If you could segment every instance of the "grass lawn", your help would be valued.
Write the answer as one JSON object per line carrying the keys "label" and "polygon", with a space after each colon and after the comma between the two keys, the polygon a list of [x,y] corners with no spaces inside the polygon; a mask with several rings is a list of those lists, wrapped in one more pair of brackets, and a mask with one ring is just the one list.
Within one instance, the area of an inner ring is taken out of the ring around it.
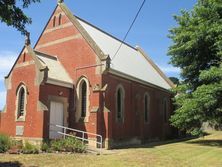
{"label": "grass lawn", "polygon": [[151,166],[158,167],[183,167],[181,166],[190,167],[222,167],[222,132],[213,132],[212,134],[203,138],[195,139],[181,142],[177,142],[166,144],[152,145],[148,145],[138,148],[130,148],[126,149],[114,150],[115,153],[106,155],[104,155],[78,154],[50,154],[28,155],[16,155],[0,154],[0,166],[8,166],[17,167],[21,166],[34,167],[40,166],[39,167],[45,166],[54,167],[70,167],[74,166],[85,167],[97,167],[101,166],[106,167],[116,167],[120,166],[135,167]]}

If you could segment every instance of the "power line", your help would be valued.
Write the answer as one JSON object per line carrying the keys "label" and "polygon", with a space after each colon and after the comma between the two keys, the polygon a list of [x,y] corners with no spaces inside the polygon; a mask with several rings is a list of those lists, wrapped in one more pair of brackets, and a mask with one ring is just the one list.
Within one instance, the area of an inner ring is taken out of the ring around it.
{"label": "power line", "polygon": [[121,43],[113,57],[110,59],[113,60],[114,59],[121,48],[128,35],[134,24],[136,20],[144,5],[146,1],[147,0],[144,0],[139,9],[135,17],[128,30],[126,34],[121,42]]}

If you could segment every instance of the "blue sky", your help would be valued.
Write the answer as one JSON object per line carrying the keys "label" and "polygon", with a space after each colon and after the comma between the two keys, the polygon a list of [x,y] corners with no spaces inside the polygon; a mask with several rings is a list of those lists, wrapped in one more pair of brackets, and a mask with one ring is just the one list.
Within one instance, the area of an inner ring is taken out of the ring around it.
{"label": "blue sky", "polygon": [[[179,14],[181,9],[189,10],[193,7],[197,0],[147,0],[134,26],[125,41],[133,46],[139,45],[146,51],[153,60],[164,72],[168,76],[179,76],[179,69],[175,68],[168,64],[169,60],[167,53],[168,48],[171,44],[170,39],[166,37],[169,33],[168,30],[177,25],[173,18],[173,15]],[[66,5],[69,7],[74,14],[86,20],[118,38],[122,39],[129,27],[143,0],[75,0],[65,0]],[[4,76],[6,76],[22,48],[24,44],[24,37],[21,33],[10,27],[7,27],[4,23],[0,23],[0,109],[5,105],[5,99]],[[32,43],[33,47],[56,5],[57,1],[55,0],[42,1],[41,3],[32,5],[27,9],[25,9],[25,13],[32,18],[32,24],[27,26],[28,31],[30,31]]]}

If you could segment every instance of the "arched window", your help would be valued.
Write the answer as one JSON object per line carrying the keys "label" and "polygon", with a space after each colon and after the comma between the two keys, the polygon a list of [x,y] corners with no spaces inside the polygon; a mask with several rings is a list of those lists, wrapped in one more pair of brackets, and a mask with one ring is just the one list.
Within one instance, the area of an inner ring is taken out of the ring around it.
{"label": "arched window", "polygon": [[145,94],[144,99],[144,120],[146,123],[149,122],[149,118],[150,106],[150,96],[147,94]]}
{"label": "arched window", "polygon": [[76,122],[88,122],[89,116],[89,107],[90,103],[89,99],[90,91],[89,86],[89,82],[87,78],[86,77],[82,77],[78,82],[77,87],[77,106],[75,116]]}
{"label": "arched window", "polygon": [[163,101],[163,115],[164,123],[167,123],[168,119],[168,105],[167,98],[164,98]]}
{"label": "arched window", "polygon": [[56,16],[54,16],[53,21],[53,27],[57,26],[56,25]]}
{"label": "arched window", "polygon": [[116,117],[118,122],[122,122],[124,118],[124,91],[123,87],[119,87],[117,90],[116,95]]}
{"label": "arched window", "polygon": [[60,14],[59,17],[59,21],[58,25],[61,25],[62,21],[62,14]]}
{"label": "arched window", "polygon": [[25,114],[26,102],[26,90],[23,84],[22,86],[20,86],[17,92],[17,112],[15,113],[17,113],[16,117],[17,115],[17,119],[22,118],[23,118]]}
{"label": "arched window", "polygon": [[86,113],[87,103],[87,85],[85,81],[83,80],[81,84],[81,117],[86,117]]}

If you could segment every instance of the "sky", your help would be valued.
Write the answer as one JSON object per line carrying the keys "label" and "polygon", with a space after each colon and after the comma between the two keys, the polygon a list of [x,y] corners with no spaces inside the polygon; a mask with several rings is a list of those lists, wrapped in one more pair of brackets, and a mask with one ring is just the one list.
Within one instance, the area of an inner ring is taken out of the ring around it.
{"label": "sky", "polygon": [[[172,76],[179,77],[180,70],[169,64],[170,59],[167,55],[167,51],[172,42],[167,36],[169,34],[169,30],[177,25],[172,15],[179,15],[181,10],[190,10],[196,4],[197,0],[146,0],[146,2],[127,38],[125,42],[126,42],[133,46],[140,45],[152,59],[162,70],[168,77]],[[98,27],[118,38],[123,39],[139,8],[143,1],[144,0],[68,0],[63,0],[73,13],[78,16]],[[24,45],[24,36],[22,36],[20,32],[11,27],[6,26],[4,23],[0,23],[0,110],[4,107],[5,103],[6,93],[4,83],[4,76],[7,75]],[[31,42],[33,47],[48,20],[56,5],[57,0],[49,0],[43,1],[40,3],[30,5],[29,8],[24,10],[27,15],[32,18],[32,24],[27,26],[28,31],[31,33]]]}

